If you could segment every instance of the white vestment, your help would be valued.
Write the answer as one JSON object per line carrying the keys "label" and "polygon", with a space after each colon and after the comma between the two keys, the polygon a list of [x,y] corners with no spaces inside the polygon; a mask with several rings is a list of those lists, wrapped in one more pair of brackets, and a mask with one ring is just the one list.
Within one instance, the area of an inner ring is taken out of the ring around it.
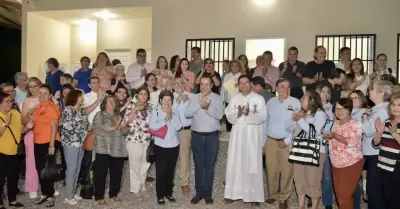
{"label": "white vestment", "polygon": [[[230,137],[229,143],[226,174],[225,198],[233,200],[237,200],[241,199],[245,202],[264,202],[264,194],[262,150],[264,145],[264,123],[267,117],[266,110],[266,106],[264,98],[256,93],[252,92],[249,95],[245,96],[241,93],[234,96],[225,110],[227,120],[233,125]],[[238,118],[238,106],[248,105],[249,109],[249,113],[248,116],[243,115]]]}

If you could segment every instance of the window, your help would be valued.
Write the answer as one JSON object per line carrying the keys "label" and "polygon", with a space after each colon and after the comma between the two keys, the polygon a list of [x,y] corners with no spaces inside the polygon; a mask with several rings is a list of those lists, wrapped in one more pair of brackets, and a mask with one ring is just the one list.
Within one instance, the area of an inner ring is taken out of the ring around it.
{"label": "window", "polygon": [[261,55],[266,51],[270,51],[274,54],[273,55],[272,65],[277,66],[282,62],[284,61],[285,53],[285,39],[283,38],[273,38],[269,39],[247,39],[245,42],[245,51],[249,61],[249,67],[251,68],[256,66],[256,58]]}
{"label": "window", "polygon": [[211,39],[186,39],[186,56],[190,61],[191,53],[191,47],[200,47],[201,51],[201,56],[203,59],[210,58],[214,60],[215,64],[215,70],[222,75],[223,65],[223,60],[231,60],[235,58],[235,38],[215,38]]}
{"label": "window", "polygon": [[320,46],[320,45],[324,46],[327,50],[327,59],[336,62],[340,60],[339,56],[339,52],[340,48],[345,47],[349,47],[351,50],[351,59],[359,58],[363,61],[364,67],[366,72],[372,72],[375,58],[376,40],[376,34],[356,34],[352,35],[316,35],[316,46]]}

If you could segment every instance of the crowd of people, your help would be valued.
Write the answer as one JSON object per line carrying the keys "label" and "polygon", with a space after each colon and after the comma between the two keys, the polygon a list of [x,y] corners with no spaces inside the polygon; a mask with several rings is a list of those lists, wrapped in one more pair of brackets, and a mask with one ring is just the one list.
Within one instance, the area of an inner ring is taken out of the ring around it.
{"label": "crowd of people", "polygon": [[[173,192],[176,165],[179,158],[179,182],[183,195],[190,195],[189,157],[192,150],[195,167],[195,196],[190,200],[193,205],[203,200],[208,204],[213,204],[214,167],[218,153],[221,124],[225,124],[229,141],[225,186],[224,203],[229,204],[239,200],[250,203],[257,209],[263,203],[272,204],[279,201],[279,209],[289,208],[287,201],[295,188],[297,194],[299,209],[309,207],[316,209],[321,202],[328,209],[333,207],[335,197],[340,209],[360,209],[361,198],[368,202],[368,209],[400,209],[400,164],[400,137],[398,129],[400,121],[400,89],[393,70],[386,66],[387,56],[383,53],[378,55],[372,72],[365,72],[363,61],[358,58],[351,59],[351,48],[340,48],[340,62],[335,63],[326,59],[326,50],[322,45],[314,49],[314,60],[306,64],[297,59],[299,51],[295,46],[288,49],[287,60],[277,67],[273,65],[273,52],[267,51],[257,58],[257,65],[250,69],[246,55],[242,54],[237,59],[224,61],[223,73],[217,72],[212,58],[201,59],[199,46],[191,49],[192,60],[174,55],[169,62],[165,56],[159,56],[155,66],[147,62],[145,49],[138,49],[136,55],[137,61],[126,69],[119,60],[110,60],[105,52],[99,53],[91,70],[89,57],[81,57],[81,69],[72,75],[61,71],[56,58],[47,59],[48,71],[44,84],[40,79],[19,71],[15,76],[16,86],[11,82],[0,84],[0,191],[3,198],[3,186],[7,184],[8,205],[13,208],[25,207],[16,199],[19,176],[25,176],[24,189],[35,204],[53,207],[57,193],[54,182],[40,174],[57,152],[61,154],[62,167],[65,172],[65,204],[76,205],[83,198],[77,193],[83,170],[93,170],[94,199],[98,205],[106,205],[105,194],[107,189],[110,201],[120,202],[119,194],[124,166],[129,166],[129,189],[139,203],[150,198],[145,182],[153,180],[148,174],[149,168],[155,163],[156,203],[176,202]],[[82,164],[86,157],[94,163]],[[6,208],[0,197],[0,209]],[[264,188],[264,173],[268,188]],[[265,199],[264,190],[268,191]]]}

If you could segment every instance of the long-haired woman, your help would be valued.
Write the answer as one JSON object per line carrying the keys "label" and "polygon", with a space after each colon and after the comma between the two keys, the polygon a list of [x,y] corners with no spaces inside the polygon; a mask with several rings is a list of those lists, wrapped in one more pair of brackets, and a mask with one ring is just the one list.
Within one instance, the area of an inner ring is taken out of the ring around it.
{"label": "long-haired woman", "polygon": [[100,86],[102,90],[106,91],[111,89],[111,81],[114,77],[116,73],[115,70],[112,65],[108,56],[105,52],[100,52],[97,57],[95,62],[94,65],[95,66],[92,72],[91,77],[98,77],[100,80]]}

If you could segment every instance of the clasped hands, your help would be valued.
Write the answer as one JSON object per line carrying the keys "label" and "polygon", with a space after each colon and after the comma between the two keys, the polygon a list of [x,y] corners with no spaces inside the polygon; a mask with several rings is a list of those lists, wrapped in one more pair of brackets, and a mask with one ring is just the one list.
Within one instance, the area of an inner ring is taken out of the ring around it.
{"label": "clasped hands", "polygon": [[172,108],[171,107],[165,112],[166,114],[166,116],[164,120],[165,120],[165,122],[171,121],[172,119]]}
{"label": "clasped hands", "polygon": [[209,108],[211,100],[208,96],[201,95],[200,100],[200,105],[203,109],[207,110]]}
{"label": "clasped hands", "polygon": [[248,116],[249,112],[249,108],[248,105],[246,105],[240,106],[239,104],[238,109],[238,117],[241,117],[243,115]]}

